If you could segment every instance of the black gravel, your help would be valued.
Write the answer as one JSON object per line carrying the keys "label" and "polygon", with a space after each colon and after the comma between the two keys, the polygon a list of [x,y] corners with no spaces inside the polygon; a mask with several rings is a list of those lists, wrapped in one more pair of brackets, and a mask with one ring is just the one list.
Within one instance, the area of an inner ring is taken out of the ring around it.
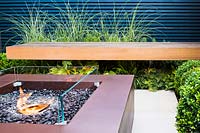
{"label": "black gravel", "polygon": [[[54,101],[48,108],[41,112],[35,115],[24,115],[18,112],[17,111],[16,103],[19,96],[19,91],[14,91],[10,93],[4,95],[0,95],[0,123],[22,123],[43,124],[56,124],[58,121],[58,108],[59,104],[58,99],[58,95],[62,92],[60,91],[42,89],[44,90],[26,90],[25,88],[24,93],[32,92],[32,93],[31,97],[27,100],[31,103],[37,103],[44,100],[45,99],[49,99],[54,98]],[[63,98],[64,104],[65,119],[66,123],[69,123],[70,121],[90,96],[95,90],[95,88],[86,88],[82,89],[76,89],[72,90]]]}

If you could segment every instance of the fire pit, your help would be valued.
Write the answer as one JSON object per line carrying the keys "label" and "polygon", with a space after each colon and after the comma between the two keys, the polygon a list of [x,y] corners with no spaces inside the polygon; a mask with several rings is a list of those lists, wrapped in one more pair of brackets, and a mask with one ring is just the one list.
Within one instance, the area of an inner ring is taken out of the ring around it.
{"label": "fire pit", "polygon": [[90,75],[93,71],[85,75],[51,75],[46,73],[42,74],[19,73],[17,68],[13,68],[0,73],[0,106],[1,110],[0,115],[0,130],[5,133],[9,133],[14,131],[22,133],[25,132],[35,132],[62,133],[66,132],[73,133],[96,133],[100,132],[111,133],[115,133],[119,132],[123,133],[130,132],[132,128],[133,116],[133,95],[132,84],[133,76],[129,75],[125,76],[106,76]]}

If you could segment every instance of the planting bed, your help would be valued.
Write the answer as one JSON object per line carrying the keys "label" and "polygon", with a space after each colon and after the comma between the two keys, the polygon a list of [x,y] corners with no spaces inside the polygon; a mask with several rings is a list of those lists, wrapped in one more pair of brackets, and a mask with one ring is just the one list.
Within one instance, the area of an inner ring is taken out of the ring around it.
{"label": "planting bed", "polygon": [[[76,86],[66,97],[70,97],[65,103],[65,119],[68,124],[55,124],[57,117],[56,104],[56,100],[46,109],[34,116],[22,116],[16,110],[16,106],[15,107],[15,112],[11,112],[12,115],[8,115],[5,113],[9,112],[9,106],[2,111],[0,118],[2,122],[10,122],[8,123],[0,123],[0,131],[4,133],[9,133],[13,132],[18,133],[34,133],[38,132],[59,133],[118,133],[129,133],[132,131],[134,108],[134,98],[132,86],[133,79],[133,75],[120,75],[112,76],[94,75],[90,75]],[[45,99],[50,96],[52,97],[58,94],[58,92],[65,90],[76,83],[78,78],[74,75],[64,75],[60,76],[56,75],[40,74],[17,74],[17,81],[21,81],[24,89],[23,91],[26,95],[29,92],[34,92],[30,98],[37,99],[41,96]],[[13,88],[13,82],[16,82],[16,76],[12,74],[6,74],[0,76],[0,94],[4,95],[3,97],[11,95],[19,95],[19,88]],[[16,101],[16,97],[15,97],[9,105],[16,105]],[[75,106],[67,111],[67,107],[69,107],[69,104],[75,104]],[[83,106],[79,103],[75,103],[75,98],[83,104]],[[100,83],[100,87],[95,88],[96,83]],[[90,98],[85,102],[85,101],[89,96],[90,94]],[[13,121],[13,116],[18,116],[17,118],[15,117]],[[22,118],[20,121],[18,117]],[[37,94],[36,98],[33,97]],[[66,80],[70,78],[72,80]],[[76,95],[74,97],[70,95]],[[73,114],[75,116],[72,118]],[[70,118],[72,120],[69,122]],[[46,89],[44,92],[44,88]]]}

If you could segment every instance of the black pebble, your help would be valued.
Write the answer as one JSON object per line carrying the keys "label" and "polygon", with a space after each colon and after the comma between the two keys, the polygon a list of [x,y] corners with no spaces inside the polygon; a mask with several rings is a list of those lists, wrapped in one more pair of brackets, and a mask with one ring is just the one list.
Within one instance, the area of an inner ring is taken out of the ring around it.
{"label": "black pebble", "polygon": [[[23,115],[17,112],[16,109],[16,103],[19,96],[19,92],[18,91],[14,91],[5,95],[0,95],[0,123],[22,123],[43,124],[53,124],[57,123],[58,119],[58,105],[57,96],[62,92],[53,90],[44,89],[42,90],[24,90],[25,93],[31,92],[33,93],[31,97],[30,96],[29,101],[36,101],[36,103],[40,96],[40,98],[49,98],[54,97],[55,100],[53,104],[47,109],[42,112],[36,115]],[[65,120],[68,124],[70,121],[90,96],[95,90],[96,89],[91,89],[85,88],[87,89],[76,89],[72,90],[67,94],[65,95],[63,99],[64,103],[64,110]]]}

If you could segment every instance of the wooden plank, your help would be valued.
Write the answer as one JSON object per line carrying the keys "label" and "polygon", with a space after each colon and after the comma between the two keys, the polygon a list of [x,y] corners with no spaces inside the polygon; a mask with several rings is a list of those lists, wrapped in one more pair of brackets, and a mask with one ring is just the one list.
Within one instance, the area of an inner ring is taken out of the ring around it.
{"label": "wooden plank", "polygon": [[12,46],[6,47],[7,55],[7,59],[18,59],[41,60],[183,60],[196,59],[200,59],[200,42],[190,42],[186,43],[182,42],[147,42],[143,43],[135,42],[115,42],[117,43],[109,42],[92,42],[88,43],[84,42],[72,42],[68,43],[32,43]]}

